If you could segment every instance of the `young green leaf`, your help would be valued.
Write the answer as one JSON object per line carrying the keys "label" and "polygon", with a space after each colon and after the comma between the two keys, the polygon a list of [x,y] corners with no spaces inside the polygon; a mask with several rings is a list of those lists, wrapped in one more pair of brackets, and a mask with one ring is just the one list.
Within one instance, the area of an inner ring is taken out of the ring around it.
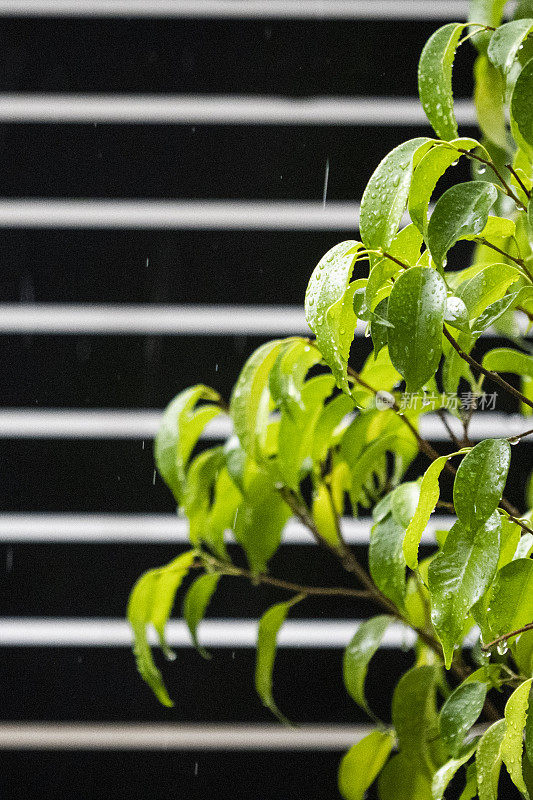
{"label": "young green leaf", "polygon": [[[478,742],[477,740],[464,746],[455,758],[448,761],[439,769],[435,773],[432,780],[432,800],[443,800],[445,790],[452,779],[457,772],[472,756],[475,752],[477,747]],[[474,790],[471,797],[474,797],[477,792],[477,785],[474,785]]]}
{"label": "young green leaf", "polygon": [[375,730],[354,745],[350,749],[344,756],[340,764],[338,779],[340,793],[345,800],[364,800],[367,791],[383,768],[391,752],[394,742],[394,735],[387,731]]}
{"label": "young green leaf", "polygon": [[518,77],[511,96],[510,109],[511,131],[518,146],[528,154],[529,160],[533,159],[533,105],[531,101],[533,90],[533,58],[526,63]]}
{"label": "young green leaf", "polygon": [[365,697],[364,686],[370,660],[379,647],[386,630],[392,621],[391,616],[379,615],[361,623],[358,629],[344,652],[343,668],[344,684],[351,697],[362,709],[371,714]]}
{"label": "young green leaf", "polygon": [[353,402],[346,394],[341,394],[329,402],[324,407],[321,412],[315,428],[311,457],[314,463],[321,463],[326,459],[328,451],[336,442],[335,440],[339,435],[336,431],[339,427],[342,421],[353,409]]}
{"label": "young green leaf", "polygon": [[268,387],[269,374],[280,351],[284,344],[284,340],[273,340],[259,347],[249,358],[245,364],[233,389],[230,404],[230,414],[233,421],[235,432],[239,439],[244,450],[256,460],[261,458],[262,449],[265,443],[269,408],[270,393]]}
{"label": "young green leaf", "polygon": [[[382,249],[387,250],[398,231],[407,203],[413,171],[413,158],[421,158],[423,154],[431,145],[431,140],[425,137],[418,137],[399,145],[384,158],[372,175],[363,194],[360,212],[360,234],[365,247],[371,250]],[[376,263],[377,259],[374,257],[371,262]]]}
{"label": "young green leaf", "polygon": [[396,732],[400,751],[412,761],[415,769],[418,765],[431,778],[437,765],[433,761],[430,744],[438,734],[438,719],[436,709],[436,692],[437,668],[433,665],[416,666],[402,675],[394,691],[392,703],[392,719]]}
{"label": "young green leaf", "polygon": [[392,514],[375,524],[371,529],[369,552],[369,569],[375,583],[385,596],[392,600],[398,608],[403,608],[406,588],[406,564],[402,548],[403,539],[405,534],[405,528],[397,522]]}
{"label": "young green leaf", "polygon": [[[533,704],[531,688],[530,689],[525,728],[525,737],[524,735],[526,757],[525,761],[529,762],[530,768],[533,764]],[[530,640],[529,643],[529,667],[530,671],[533,671],[533,631],[528,631],[527,634]],[[531,787],[529,790],[530,795],[532,795],[531,788],[533,788],[533,781],[531,781]],[[525,638],[523,634],[521,640]]]}
{"label": "young green leaf", "polygon": [[523,41],[533,29],[533,19],[524,18],[512,21],[500,26],[492,35],[488,46],[487,55],[494,66],[502,70],[504,74],[508,73],[512,67],[521,45]]}
{"label": "young green leaf", "polygon": [[[504,105],[505,83],[503,76],[491,63],[485,54],[481,54],[476,60],[474,67],[474,103],[479,126],[483,134],[484,140],[487,147],[491,144],[505,153],[509,151],[509,137],[507,131]],[[483,165],[479,164],[474,170],[474,175],[480,179],[479,170]]]}
{"label": "young green leaf", "polygon": [[216,589],[220,578],[220,574],[214,573],[207,573],[199,577],[192,583],[185,596],[183,604],[183,615],[191,634],[192,640],[195,647],[203,658],[208,659],[210,655],[199,643],[197,633],[197,629],[199,624],[204,617],[206,610],[213,595]]}
{"label": "young green leaf", "polygon": [[301,399],[301,391],[306,375],[310,368],[319,363],[322,357],[320,352],[317,348],[310,345],[308,340],[299,338],[287,340],[286,344],[281,348],[270,372],[269,379],[269,388],[272,399],[275,405],[285,408],[290,414],[305,409]]}
{"label": "young green leaf", "polygon": [[314,493],[312,507],[312,516],[318,531],[323,540],[334,547],[336,547],[340,544],[338,524],[334,506],[330,492],[324,483],[320,482]]}
{"label": "young green leaf", "polygon": [[277,638],[279,631],[285,620],[291,607],[302,599],[302,596],[298,596],[288,601],[274,605],[264,613],[259,622],[257,644],[255,678],[255,688],[264,705],[284,724],[289,724],[287,720],[278,709],[273,699],[273,670],[277,644]]}
{"label": "young green leaf", "polygon": [[459,239],[480,234],[486,226],[490,209],[497,198],[497,189],[493,184],[486,181],[472,181],[465,183],[460,183],[453,186],[442,195],[437,202],[428,224],[427,235],[427,242],[433,258],[438,267],[444,267],[446,263],[446,256],[449,250]]}
{"label": "young green leaf", "polygon": [[472,324],[472,335],[476,337],[500,319],[509,310],[518,306],[526,300],[530,300],[533,296],[533,286],[524,286],[519,291],[508,294],[488,306],[485,310]]}
{"label": "young green leaf", "polygon": [[449,23],[435,31],[423,48],[418,67],[418,87],[420,100],[429,121],[440,139],[451,140],[457,137],[457,124],[453,108],[452,71],[455,53],[461,34],[467,25],[459,23]]}
{"label": "young green leaf", "polygon": [[388,320],[394,327],[390,329],[388,334],[389,352],[392,363],[405,379],[407,392],[416,392],[434,375],[440,361],[442,350],[442,329],[446,299],[446,286],[442,278],[434,269],[422,267],[414,267],[402,273],[393,286],[388,305]]}
{"label": "young green leaf", "polygon": [[408,208],[411,220],[427,240],[428,210],[431,197],[439,180],[450,166],[457,163],[462,154],[458,149],[469,151],[482,146],[473,138],[459,138],[447,143],[440,143],[431,148],[420,160],[414,172],[411,185]]}
{"label": "young green leaf", "polygon": [[187,465],[192,452],[206,424],[221,412],[221,407],[212,403],[194,408],[200,400],[219,402],[221,398],[215,391],[204,385],[196,385],[185,390],[174,398],[165,410],[155,439],[154,450],[155,462],[159,473],[174,495],[177,502],[181,502],[185,482]]}
{"label": "young green leaf", "polygon": [[378,778],[378,791],[380,800],[432,800],[431,781],[427,775],[409,756],[399,753],[391,758],[384,767]]}
{"label": "young green leaf", "polygon": [[501,747],[506,727],[506,721],[502,719],[491,725],[481,738],[476,753],[476,763],[479,800],[497,800],[499,776],[502,762]]}
{"label": "young green leaf", "polygon": [[429,467],[423,477],[420,486],[420,496],[416,510],[407,528],[403,544],[403,550],[406,563],[414,571],[418,565],[418,550],[421,538],[440,495],[439,478],[447,460],[451,457],[468,451],[462,450],[455,453],[437,458]]}
{"label": "young green leaf", "polygon": [[346,241],[337,245],[325,254],[313,272],[306,291],[305,302],[305,315],[309,326],[315,333],[319,350],[333,373],[339,386],[348,393],[349,387],[346,375],[348,357],[357,319],[353,309],[353,293],[358,285],[349,285],[355,262],[360,251],[363,247],[360,242]]}
{"label": "young green leaf", "polygon": [[495,348],[487,353],[483,359],[483,365],[487,370],[513,373],[519,375],[526,375],[533,378],[533,356],[508,348]]}
{"label": "young green leaf", "polygon": [[432,609],[432,622],[443,647],[446,669],[450,668],[455,646],[462,640],[464,621],[470,610],[492,583],[497,567],[500,545],[500,516],[495,512],[490,519],[472,529],[464,527],[459,520],[450,531],[442,549],[429,564],[428,579]]}
{"label": "young green leaf", "polygon": [[517,559],[506,565],[499,571],[491,594],[490,605],[487,616],[491,631],[494,638],[517,629],[527,624],[533,620],[533,561],[529,559]]}
{"label": "young green leaf", "polygon": [[507,0],[471,0],[469,4],[469,9],[468,20],[470,24],[478,23],[470,29],[469,33],[475,33],[472,40],[479,51],[484,52],[487,48],[488,43],[490,39],[490,31],[480,30],[479,25],[488,26],[492,28],[497,28],[501,23],[503,15],[503,10]]}
{"label": "young green leaf", "polygon": [[445,322],[459,330],[470,332],[469,317],[468,310],[464,302],[461,298],[453,296],[447,297],[444,318]]}
{"label": "young green leaf", "polygon": [[140,577],[132,589],[128,602],[127,617],[132,628],[134,639],[133,647],[138,671],[162,704],[170,707],[174,705],[164,685],[161,674],[154,662],[147,636],[146,625],[153,624],[156,629],[161,643],[168,654],[168,650],[164,637],[164,627],[170,613],[177,589],[188,572],[195,556],[195,551],[191,550],[183,554],[162,568],[149,570]]}
{"label": "young green leaf", "polygon": [[439,717],[439,724],[441,735],[452,757],[457,758],[463,744],[465,736],[478,718],[483,708],[487,691],[486,684],[476,681],[460,684],[447,699],[441,709]]}
{"label": "young green leaf", "polygon": [[421,480],[404,482],[391,493],[391,506],[392,516],[399,525],[405,529],[407,528],[417,509],[420,497]]}
{"label": "young green leaf", "polygon": [[486,439],[475,446],[464,458],[458,468],[453,487],[453,500],[456,514],[465,527],[474,528],[487,520],[497,507],[501,499],[505,485],[511,457],[511,451],[510,444],[504,439]]}
{"label": "young green leaf", "polygon": [[525,798],[529,800],[529,794],[522,773],[523,735],[526,723],[532,679],[523,682],[513,693],[509,698],[505,707],[505,715],[506,727],[501,746],[501,754],[512,781]]}

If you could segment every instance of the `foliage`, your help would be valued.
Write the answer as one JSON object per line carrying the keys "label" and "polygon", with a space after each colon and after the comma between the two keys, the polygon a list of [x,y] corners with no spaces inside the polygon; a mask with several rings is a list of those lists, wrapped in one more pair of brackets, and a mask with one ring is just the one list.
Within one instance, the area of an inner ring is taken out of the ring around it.
{"label": "foliage", "polygon": [[[256,687],[262,702],[284,721],[272,697],[277,635],[293,605],[318,594],[367,599],[375,615],[357,627],[344,655],[344,683],[351,698],[376,724],[374,732],[351,748],[340,764],[339,787],[346,800],[361,797],[376,778],[381,800],[438,800],[459,770],[465,787],[462,797],[496,798],[502,763],[521,795],[533,799],[533,705],[530,700],[533,665],[533,540],[531,513],[518,511],[504,496],[512,448],[527,432],[512,438],[488,438],[473,445],[468,432],[475,408],[459,409],[446,401],[461,388],[479,400],[486,388],[508,394],[525,419],[532,411],[533,358],[524,330],[533,318],[533,52],[531,3],[518,3],[515,19],[502,24],[503,2],[475,0],[469,23],[449,23],[435,32],[421,54],[418,79],[421,103],[437,136],[412,139],[389,152],[371,176],[360,205],[360,241],[343,241],[320,259],[310,278],[305,300],[306,319],[316,338],[293,337],[264,344],[248,358],[227,405],[213,389],[199,385],[182,392],[167,408],[155,446],[156,466],[190,523],[191,549],[163,568],[146,572],[133,588],[128,609],[139,671],[163,704],[172,704],[148,645],[147,626],[154,625],[166,653],[164,629],[180,584],[187,574],[200,575],[187,591],[183,612],[198,649],[198,627],[219,582],[229,575],[276,586],[290,597],[266,610],[258,625]],[[299,519],[322,546],[324,558],[336,558],[351,577],[354,587],[308,587],[276,579],[267,572],[290,515]],[[364,686],[371,659],[392,624],[411,628],[415,662],[394,688],[390,726],[377,720],[366,700]],[[452,68],[456,51],[468,38],[476,48],[475,99],[482,139],[458,138],[452,91]],[[374,521],[369,541],[369,573],[358,561],[342,537],[342,516],[372,509]],[[436,506],[450,512],[450,532],[440,532],[430,559],[418,562],[419,543]],[[420,434],[422,417],[436,409],[451,434],[449,453],[439,454]],[[199,451],[197,445],[206,424],[217,414],[229,414],[235,432],[224,445]],[[365,325],[374,349],[358,372],[348,363],[357,325]],[[470,160],[473,179],[435,192],[441,178],[460,158]],[[459,271],[447,268],[448,253],[458,241],[474,242],[472,265]],[[481,337],[491,325],[509,344],[473,355]],[[225,542],[228,529],[245,552],[248,570],[231,561]],[[439,478],[446,473],[453,478],[453,495],[442,499]],[[427,462],[420,476],[412,464],[418,455]],[[512,385],[499,372],[513,374]]]}

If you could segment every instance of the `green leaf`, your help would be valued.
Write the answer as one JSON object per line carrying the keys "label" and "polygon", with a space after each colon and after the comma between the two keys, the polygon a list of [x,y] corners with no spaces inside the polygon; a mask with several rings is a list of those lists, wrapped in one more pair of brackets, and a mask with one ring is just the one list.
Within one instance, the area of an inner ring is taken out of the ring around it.
{"label": "green leaf", "polygon": [[[414,266],[418,261],[423,238],[420,232],[414,224],[410,223],[399,231],[394,237],[387,249],[387,253],[408,266]],[[383,290],[385,283],[389,283],[388,295],[391,285],[390,278],[403,269],[389,257],[384,257],[376,260],[371,269],[365,291],[365,303],[370,310],[377,310],[376,306],[380,299],[380,290]]]}
{"label": "green leaf", "polygon": [[508,348],[495,348],[487,353],[484,357],[482,363],[485,368],[492,371],[504,372],[533,377],[533,356]]}
{"label": "green leaf", "polygon": [[532,683],[532,678],[521,684],[508,699],[505,708],[505,715],[506,727],[501,746],[501,755],[513,782],[520,792],[529,800],[529,794],[522,773],[523,736],[529,702],[530,691]]}
{"label": "green leaf", "polygon": [[479,800],[498,800],[498,782],[502,762],[501,747],[507,723],[502,719],[491,725],[481,738],[476,753],[476,763]]}
{"label": "green leaf", "polygon": [[472,335],[476,336],[484,331],[500,319],[508,310],[517,306],[533,296],[533,287],[529,286],[525,286],[518,291],[506,295],[488,306],[485,310],[475,321],[472,325]]}
{"label": "green leaf", "polygon": [[259,622],[257,644],[255,678],[255,688],[264,705],[284,724],[289,724],[287,720],[278,709],[273,698],[273,670],[277,644],[278,633],[286,618],[291,606],[300,601],[304,597],[298,596],[288,601],[274,605],[264,613]]}
{"label": "green leaf", "polygon": [[470,683],[464,683],[458,686],[447,699],[441,709],[439,717],[439,723],[441,735],[451,755],[456,759],[463,744],[466,735],[481,713],[486,698],[487,686],[483,683],[475,681]]}
{"label": "green leaf", "polygon": [[440,143],[431,148],[422,158],[415,169],[411,185],[408,208],[411,219],[423,236],[427,240],[428,210],[431,197],[439,180],[450,166],[456,163],[462,155],[458,149],[470,151],[477,147],[481,147],[475,139],[469,138],[459,138],[447,143]]}
{"label": "green leaf", "polygon": [[161,644],[167,656],[170,652],[165,642],[164,628],[173,605],[175,594],[183,579],[187,574],[194,559],[196,551],[192,550],[184,553],[164,567],[150,570],[142,575],[135,584],[130,594],[127,610],[127,618],[132,628],[134,639],[134,653],[138,671],[162,704],[171,708],[173,703],[166,690],[159,670],[154,662],[147,636],[146,626],[151,624],[155,627]]}
{"label": "green leaf", "polygon": [[533,620],[533,561],[529,559],[517,559],[506,565],[499,571],[491,594],[489,611],[487,617],[491,632],[494,638],[522,627]]}
{"label": "green leaf", "polygon": [[511,131],[518,146],[527,153],[531,162],[533,158],[533,105],[530,100],[533,92],[533,58],[526,63],[518,77],[511,96],[510,109]]}
{"label": "green leaf", "polygon": [[433,269],[424,267],[413,267],[402,273],[394,285],[389,299],[388,312],[388,320],[395,326],[388,331],[389,352],[392,363],[405,379],[407,392],[416,392],[432,377],[438,367],[442,351],[442,329],[446,299],[446,285],[438,273]]}
{"label": "green leaf", "polygon": [[474,91],[474,102],[479,126],[483,134],[484,138],[506,153],[509,149],[509,142],[506,125],[504,105],[505,83],[501,74],[490,62],[483,53],[476,60],[474,67],[475,86]]}
{"label": "green leaf", "polygon": [[[496,28],[500,25],[506,0],[470,0],[468,20],[471,24],[475,23]],[[469,32],[477,31],[472,40],[476,47],[481,51],[485,51],[487,47],[490,37],[490,31],[486,31],[480,30],[477,26],[472,28]]]}
{"label": "green leaf", "polygon": [[403,545],[403,550],[406,562],[411,569],[415,570],[418,565],[418,549],[422,535],[439,498],[440,490],[438,480],[447,460],[451,457],[469,451],[465,449],[455,453],[437,458],[429,467],[423,477],[420,486],[420,498],[415,512],[407,528]]}
{"label": "green leaf", "polygon": [[405,528],[397,522],[392,513],[376,524],[371,529],[369,552],[369,569],[375,583],[384,595],[393,601],[398,608],[403,608],[406,588],[406,564],[402,548],[405,532]]}
{"label": "green leaf", "polygon": [[280,351],[284,344],[284,340],[273,340],[256,349],[246,362],[233,389],[230,404],[230,414],[233,421],[235,432],[239,439],[244,450],[256,460],[260,460],[266,439],[270,396],[268,385],[269,374]]}
{"label": "green leaf", "polygon": [[392,757],[385,766],[378,779],[378,788],[380,800],[432,800],[431,783],[425,772],[414,763],[410,757],[400,753]]}
{"label": "green leaf", "polygon": [[444,267],[446,263],[446,256],[449,250],[459,239],[480,234],[486,226],[490,209],[497,198],[497,189],[493,184],[486,181],[470,181],[457,184],[448,189],[438,200],[428,223],[427,236],[428,247],[437,266]]}
{"label": "green leaf", "polygon": [[414,770],[419,766],[431,778],[437,765],[433,761],[430,745],[438,734],[438,719],[436,709],[436,692],[437,668],[433,665],[424,665],[411,669],[402,675],[394,691],[392,703],[392,719],[396,732],[401,753],[411,759]]}
{"label": "green leaf", "polygon": [[[433,800],[443,800],[445,790],[456,773],[472,756],[476,750],[478,742],[476,741],[465,746],[458,756],[448,761],[434,774],[432,782],[432,794]],[[470,796],[474,797],[477,792],[477,786],[475,786],[473,794]]]}
{"label": "green leaf", "polygon": [[450,23],[438,29],[425,44],[419,61],[418,72],[418,87],[420,100],[429,121],[440,139],[451,140],[457,137],[457,124],[453,108],[452,71],[455,53],[461,34],[467,25],[460,23]]}
{"label": "green leaf", "polygon": [[206,424],[222,411],[218,405],[209,404],[194,408],[200,400],[220,401],[220,395],[205,385],[196,385],[178,394],[165,409],[155,440],[154,449],[155,462],[159,473],[174,495],[177,502],[181,502],[186,476],[186,468],[192,452]]}
{"label": "green leaf", "polygon": [[[382,249],[387,250],[397,233],[407,204],[413,171],[415,155],[419,159],[431,145],[431,140],[425,137],[419,137],[403,143],[390,152],[380,163],[372,175],[363,194],[360,212],[360,234],[365,247],[371,250]],[[374,258],[373,263],[378,259]]]}
{"label": "green leaf", "polygon": [[334,547],[336,547],[340,544],[337,518],[330,492],[324,483],[320,482],[313,494],[312,513],[313,519],[320,535],[323,540]]}
{"label": "green leaf", "polygon": [[504,74],[509,72],[514,62],[523,41],[533,29],[533,19],[525,18],[512,21],[500,26],[492,35],[488,46],[487,55],[494,66],[502,70]]}
{"label": "green leaf", "polygon": [[203,658],[210,659],[210,655],[199,643],[197,635],[197,629],[199,624],[203,618],[212,596],[216,589],[221,575],[216,573],[207,573],[197,578],[190,587],[185,596],[183,604],[183,614],[191,635],[193,643],[195,647]]}
{"label": "green leaf", "polygon": [[457,471],[453,489],[453,500],[456,514],[464,526],[473,528],[486,521],[497,507],[501,499],[505,485],[511,457],[511,451],[510,444],[504,439],[486,439],[475,446],[463,459]]}
{"label": "green leaf", "polygon": [[320,463],[324,461],[331,446],[335,445],[335,432],[347,414],[353,410],[353,402],[347,395],[341,394],[329,402],[324,407],[321,412],[315,428],[311,457],[314,463]]}
{"label": "green leaf", "polygon": [[432,621],[443,648],[446,668],[449,669],[452,661],[454,648],[462,639],[465,618],[472,607],[490,586],[496,572],[500,546],[500,517],[496,512],[489,520],[473,529],[469,529],[463,526],[460,521],[456,522],[450,531],[442,549],[429,564],[428,578],[432,609]]}
{"label": "green leaf", "polygon": [[282,531],[291,514],[290,508],[283,500],[272,484],[270,476],[262,470],[251,464],[247,470],[244,487],[244,499],[237,511],[233,528],[236,540],[245,550],[248,562],[252,571],[259,573],[265,571],[269,559],[274,555],[280,544]]}
{"label": "green leaf", "polygon": [[392,621],[391,616],[379,615],[361,623],[356,633],[345,650],[343,664],[343,674],[345,687],[352,698],[359,706],[372,716],[365,697],[364,686],[370,660],[379,647],[386,630]]}
{"label": "green leaf", "polygon": [[345,800],[364,800],[367,790],[372,784],[384,766],[391,752],[394,742],[394,735],[387,731],[375,730],[354,745],[350,749],[344,756],[340,764],[338,780],[340,793]]}
{"label": "green leaf", "polygon": [[[530,689],[529,700],[525,728],[525,738],[526,763],[529,762],[528,766],[531,768],[533,764],[533,704],[532,695]],[[533,631],[528,631],[526,635],[530,637],[530,642],[533,642]],[[533,662],[533,658],[532,651],[530,651],[530,666]],[[533,770],[529,769],[532,779],[533,777]],[[529,785],[533,788],[533,779]],[[532,794],[531,787],[529,790],[530,795]],[[525,638],[523,634],[521,639]]]}
{"label": "green leaf", "polygon": [[469,317],[468,310],[464,302],[461,298],[453,296],[447,297],[444,318],[445,322],[459,330],[470,332]]}
{"label": "green leaf", "polygon": [[361,242],[347,241],[335,246],[323,257],[313,272],[306,291],[305,302],[305,315],[309,326],[315,333],[318,347],[324,359],[332,371],[340,388],[349,394],[349,387],[347,379],[347,362],[357,320],[353,307],[353,294],[358,285],[356,281],[350,287],[350,281],[355,262],[362,247]]}
{"label": "green leaf", "polygon": [[310,345],[307,339],[289,339],[279,352],[269,375],[269,388],[274,404],[286,409],[290,413],[295,413],[299,410],[304,410],[304,405],[301,398],[301,391],[306,375],[310,368],[319,363],[322,358],[320,351],[315,347]]}

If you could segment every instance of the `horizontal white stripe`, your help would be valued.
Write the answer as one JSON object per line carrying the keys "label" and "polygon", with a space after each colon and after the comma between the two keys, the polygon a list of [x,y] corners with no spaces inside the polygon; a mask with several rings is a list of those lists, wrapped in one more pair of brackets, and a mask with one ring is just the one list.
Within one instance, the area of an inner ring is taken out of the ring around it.
{"label": "horizontal white stripe", "polygon": [[[295,727],[276,725],[233,724],[137,723],[0,723],[0,750],[108,750],[163,751],[168,750],[191,751],[235,750],[250,751],[262,750],[267,751],[312,751],[345,750],[370,733],[374,726],[366,725],[306,725]],[[203,770],[201,761],[197,766],[199,774]]]}
{"label": "horizontal white stripe", "polygon": [[[0,303],[0,334],[44,334],[181,335],[289,335],[296,334],[309,335],[310,331],[306,322],[303,306],[235,305],[211,305],[83,304],[12,304]],[[364,333],[364,324],[360,324],[356,332],[359,336]]]}
{"label": "horizontal white stripe", "polygon": [[[10,514],[2,513],[0,517],[0,543],[83,543],[106,544],[112,543],[131,544],[185,544],[188,540],[188,524],[186,520],[173,514],[98,514],[84,513],[76,514],[20,513]],[[368,544],[371,524],[370,518],[353,519],[343,518],[341,524],[344,539],[349,544]],[[315,541],[305,526],[292,518],[284,528],[282,542],[288,545],[314,545]],[[434,543],[434,530],[451,528],[454,518],[450,516],[433,515],[421,540],[427,544]],[[232,542],[233,538],[228,534],[225,541]]]}
{"label": "horizontal white stripe", "polygon": [[172,229],[313,230],[358,229],[359,204],[346,202],[328,202],[325,206],[320,202],[205,200],[182,200],[178,201],[142,200],[56,199],[52,198],[22,199],[0,199],[0,227],[21,228]]}
{"label": "horizontal white stripe", "polygon": [[[355,125],[430,125],[418,99],[395,97],[322,97],[296,98],[218,95],[104,95],[34,94],[0,94],[0,122],[49,123],[133,123],[218,124]],[[476,125],[475,109],[469,101],[455,100],[455,113],[460,124]]]}
{"label": "horizontal white stripe", "polygon": [[370,19],[455,19],[460,20],[466,17],[469,5],[467,0],[441,0],[437,3],[430,0],[0,0],[0,14],[27,16],[95,16],[229,18]]}
{"label": "horizontal white stripe", "polygon": [[[43,618],[20,618],[0,618],[0,647],[21,646],[40,647],[129,647],[132,642],[131,628],[125,619]],[[359,626],[360,621],[303,619],[286,621],[278,634],[278,647],[327,648],[343,648],[348,644]],[[209,619],[201,622],[198,631],[199,639],[204,646],[218,648],[252,648],[256,646],[258,620],[238,619]],[[415,641],[414,632],[398,623],[388,628],[383,639],[383,646],[390,648],[409,646]],[[191,647],[191,637],[185,622],[181,620],[172,620],[167,624],[166,637],[171,647]],[[157,643],[155,631],[149,630],[149,640],[153,646]]]}
{"label": "horizontal white stripe", "polygon": [[[0,410],[0,438],[41,438],[150,439],[154,437],[159,427],[162,412],[150,410],[80,409],[23,409],[10,408]],[[527,419],[517,414],[511,415],[494,412],[480,412],[473,417],[469,429],[470,437],[473,441],[489,437],[518,435],[527,428]],[[428,440],[442,440],[448,437],[440,418],[433,413],[429,413],[420,419],[420,434]],[[212,420],[204,430],[203,438],[214,439],[225,438],[231,434],[231,424],[227,417],[221,416]],[[458,420],[449,420],[459,434]]]}

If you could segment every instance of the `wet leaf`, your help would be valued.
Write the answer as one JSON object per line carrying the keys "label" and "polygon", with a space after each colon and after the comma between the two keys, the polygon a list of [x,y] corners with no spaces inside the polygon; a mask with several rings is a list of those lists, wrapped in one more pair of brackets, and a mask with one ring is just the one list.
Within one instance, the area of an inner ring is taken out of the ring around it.
{"label": "wet leaf", "polygon": [[439,723],[441,735],[451,755],[456,759],[461,749],[466,735],[477,720],[483,708],[488,687],[483,683],[474,681],[467,683],[460,684],[447,699],[441,709],[439,717]]}
{"label": "wet leaf", "polygon": [[346,649],[344,655],[343,668],[344,684],[352,699],[364,710],[371,714],[365,697],[364,686],[370,660],[379,647],[387,628],[393,620],[390,616],[380,615],[361,623],[358,629]]}
{"label": "wet leaf", "polygon": [[453,500],[456,514],[464,526],[474,528],[487,520],[497,507],[501,499],[505,485],[511,457],[511,451],[510,444],[504,439],[486,439],[475,446],[470,452],[466,454],[458,468],[454,483],[453,494]]}
{"label": "wet leaf", "polygon": [[207,573],[199,577],[192,583],[185,596],[183,606],[183,615],[189,629],[195,647],[203,658],[210,658],[210,654],[199,643],[197,633],[197,629],[204,616],[210,601],[216,589],[221,575],[216,573]]}
{"label": "wet leaf", "polygon": [[501,753],[503,761],[514,784],[527,800],[529,800],[529,794],[522,773],[523,736],[528,708],[532,679],[528,679],[521,684],[508,699],[505,708],[505,715],[506,727],[501,746]]}
{"label": "wet leaf", "polygon": [[419,61],[418,72],[418,88],[421,103],[428,118],[438,137],[445,140],[451,140],[457,137],[457,125],[453,107],[452,74],[453,63],[457,46],[461,35],[467,25],[460,23],[449,23],[436,30],[425,45]]}
{"label": "wet leaf", "polygon": [[399,609],[403,608],[406,588],[406,564],[402,547],[405,532],[405,528],[390,514],[372,527],[369,550],[369,567],[371,575],[375,583],[385,596],[392,600]]}
{"label": "wet leaf", "polygon": [[391,732],[375,730],[351,747],[341,761],[338,780],[340,793],[345,800],[364,800],[367,790],[373,783],[388,759],[394,743],[394,736]]}
{"label": "wet leaf", "polygon": [[531,99],[533,92],[533,58],[526,63],[518,77],[512,93],[510,106],[511,131],[518,146],[528,154],[529,159],[533,160],[533,106]]}
{"label": "wet leaf", "polygon": [[497,575],[490,599],[490,607],[487,613],[487,620],[494,638],[522,627],[533,620],[533,562],[530,558],[515,560],[501,568]]}
{"label": "wet leaf", "polygon": [[502,762],[501,747],[507,723],[502,719],[492,724],[482,737],[479,743],[476,754],[476,763],[479,800],[498,800],[498,782]]}

